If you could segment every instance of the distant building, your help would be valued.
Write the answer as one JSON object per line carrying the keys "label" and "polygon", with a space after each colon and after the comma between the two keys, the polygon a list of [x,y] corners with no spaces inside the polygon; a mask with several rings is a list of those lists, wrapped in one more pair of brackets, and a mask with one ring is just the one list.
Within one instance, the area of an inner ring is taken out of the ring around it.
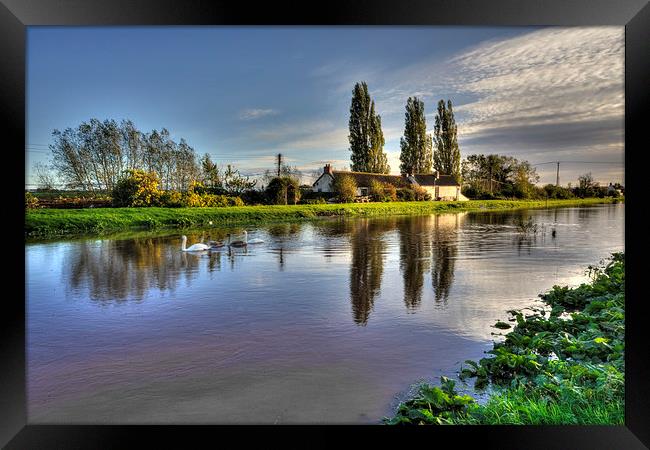
{"label": "distant building", "polygon": [[451,175],[434,174],[396,175],[379,174],[360,172],[338,171],[333,170],[330,164],[326,164],[322,173],[312,186],[313,192],[323,192],[328,193],[333,192],[333,185],[335,178],[339,175],[347,175],[354,179],[357,186],[357,196],[365,196],[369,194],[371,181],[375,180],[383,183],[387,183],[391,184],[397,188],[412,188],[418,186],[426,190],[434,200],[469,200],[461,194],[461,187]]}

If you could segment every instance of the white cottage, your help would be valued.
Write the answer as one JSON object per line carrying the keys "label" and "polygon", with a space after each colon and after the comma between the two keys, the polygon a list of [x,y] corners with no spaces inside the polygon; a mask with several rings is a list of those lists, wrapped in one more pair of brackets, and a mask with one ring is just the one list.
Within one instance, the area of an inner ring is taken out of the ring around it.
{"label": "white cottage", "polygon": [[370,184],[372,180],[379,181],[383,183],[389,183],[398,188],[411,188],[418,186],[426,189],[434,200],[469,200],[461,194],[461,187],[452,176],[447,175],[435,174],[395,175],[379,174],[360,172],[338,171],[333,170],[330,164],[326,164],[322,173],[318,179],[313,183],[312,188],[314,192],[333,192],[333,183],[337,174],[344,174],[350,176],[355,180],[357,187],[357,196],[364,196],[369,194]]}

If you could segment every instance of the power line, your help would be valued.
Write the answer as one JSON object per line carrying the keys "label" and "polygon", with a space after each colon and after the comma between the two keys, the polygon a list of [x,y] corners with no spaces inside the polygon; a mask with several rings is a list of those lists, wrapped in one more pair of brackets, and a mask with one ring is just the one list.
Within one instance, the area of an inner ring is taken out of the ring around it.
{"label": "power line", "polygon": [[565,163],[582,164],[622,164],[625,162],[621,161],[567,161],[563,160],[557,161],[558,160],[554,161],[551,161],[533,164],[531,164],[531,166],[535,166],[549,164]]}

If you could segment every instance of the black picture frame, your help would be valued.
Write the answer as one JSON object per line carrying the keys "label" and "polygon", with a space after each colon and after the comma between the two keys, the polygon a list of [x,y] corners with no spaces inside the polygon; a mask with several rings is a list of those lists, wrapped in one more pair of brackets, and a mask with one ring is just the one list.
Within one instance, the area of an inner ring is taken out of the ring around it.
{"label": "black picture frame", "polygon": [[[133,438],[154,439],[170,447],[190,439],[203,438],[211,446],[225,445],[229,438],[244,445],[253,437],[282,439],[300,446],[315,443],[342,445],[330,432],[344,430],[359,433],[359,443],[370,437],[381,439],[383,443],[412,445],[410,439],[416,437],[436,446],[442,437],[481,448],[569,449],[638,449],[650,447],[650,408],[648,332],[644,325],[647,300],[641,295],[645,212],[641,202],[645,117],[650,106],[649,86],[650,78],[650,6],[646,0],[431,0],[392,1],[386,0],[329,1],[323,4],[291,1],[252,4],[248,2],[157,0],[0,0],[0,115],[3,128],[3,153],[17,167],[24,167],[25,121],[25,75],[26,27],[40,25],[298,25],[481,25],[494,26],[549,25],[566,26],[625,25],[625,156],[626,218],[625,231],[627,267],[626,315],[626,379],[625,426],[466,426],[409,428],[387,427],[298,427],[152,426],[62,426],[28,425],[26,419],[25,371],[25,294],[21,289],[3,295],[1,338],[2,364],[0,371],[0,445],[10,449],[127,447]],[[15,276],[7,275],[5,286],[17,286],[24,277],[24,266],[13,262],[17,255],[24,255],[21,243],[11,233],[6,252],[10,252]],[[15,210],[15,217],[24,217],[24,197],[17,180],[5,193],[5,198]],[[316,437],[306,441],[296,439],[296,431],[312,433]],[[24,222],[11,220],[18,237]]]}

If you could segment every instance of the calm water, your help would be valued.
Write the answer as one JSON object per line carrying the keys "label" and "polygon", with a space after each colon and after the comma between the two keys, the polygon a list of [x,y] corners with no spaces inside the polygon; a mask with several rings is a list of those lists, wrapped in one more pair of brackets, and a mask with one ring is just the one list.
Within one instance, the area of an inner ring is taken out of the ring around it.
{"label": "calm water", "polygon": [[[624,250],[624,204],[576,208],[377,219],[354,219],[248,228],[249,238],[260,237],[266,242],[244,249],[191,255],[180,251],[180,234],[122,240],[84,240],[26,244],[28,414],[30,423],[375,423],[390,412],[412,383],[455,373],[463,360],[480,358],[491,346],[494,321],[507,318],[506,310],[534,305],[538,294],[557,284],[575,285],[587,280],[584,269],[613,252]],[[535,235],[522,235],[512,223],[531,217],[542,229]],[[243,228],[205,230],[214,239]],[[198,242],[202,236],[188,233],[188,243]]]}

